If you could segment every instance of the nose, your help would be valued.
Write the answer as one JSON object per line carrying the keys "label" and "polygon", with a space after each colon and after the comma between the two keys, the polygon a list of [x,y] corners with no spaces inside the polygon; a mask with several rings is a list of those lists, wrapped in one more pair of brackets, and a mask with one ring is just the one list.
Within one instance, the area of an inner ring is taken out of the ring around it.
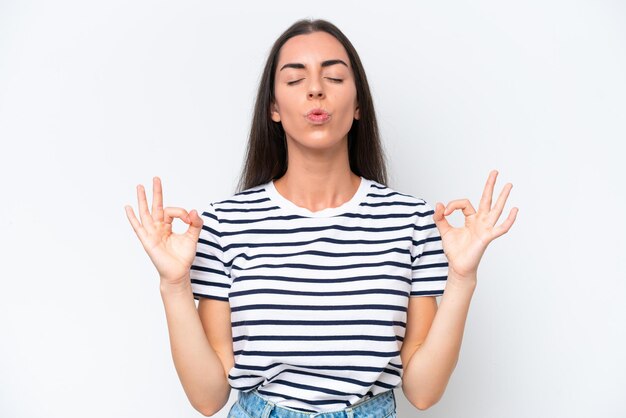
{"label": "nose", "polygon": [[324,93],[319,84],[315,85],[311,85],[309,89],[308,96],[309,99],[320,99],[324,98]]}
{"label": "nose", "polygon": [[324,97],[324,93],[320,90],[310,90],[308,94],[309,99],[320,99]]}

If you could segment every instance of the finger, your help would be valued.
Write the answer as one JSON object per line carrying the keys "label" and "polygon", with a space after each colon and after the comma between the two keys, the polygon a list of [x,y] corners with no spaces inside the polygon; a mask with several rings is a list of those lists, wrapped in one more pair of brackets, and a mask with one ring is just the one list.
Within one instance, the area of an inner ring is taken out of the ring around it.
{"label": "finger", "polygon": [[185,233],[189,235],[196,240],[199,235],[203,225],[203,219],[199,216],[197,211],[194,209],[189,212],[189,217],[191,222],[190,222],[188,230]]}
{"label": "finger", "polygon": [[518,212],[518,208],[514,207],[510,212],[507,218],[502,224],[498,226],[493,228],[493,239],[498,237],[509,231],[515,220]]}
{"label": "finger", "polygon": [[492,198],[495,184],[498,173],[498,170],[492,170],[489,175],[479,204],[479,211],[482,212],[487,213],[491,210]]}
{"label": "finger", "polygon": [[125,209],[126,215],[130,222],[132,227],[139,239],[143,242],[146,236],[146,232],[142,225],[136,217],[133,210],[131,206],[127,205],[126,204]]}
{"label": "finger", "polygon": [[137,192],[139,209],[138,210],[142,225],[149,232],[153,230],[153,222],[152,218],[148,209],[147,201],[143,185],[137,185]]}
{"label": "finger", "polygon": [[164,211],[164,223],[172,224],[174,218],[178,218],[187,224],[191,223],[190,222],[189,215],[185,209],[176,207],[167,207]]}
{"label": "finger", "polygon": [[469,216],[475,214],[476,212],[470,201],[467,199],[460,199],[449,202],[444,211],[444,215],[447,216],[453,212],[454,210],[461,209],[465,216]]}
{"label": "finger", "polygon": [[161,181],[159,177],[153,177],[153,188],[152,211],[152,216],[153,220],[158,221],[163,221],[163,215],[164,217],[163,208],[163,199],[162,186]]}
{"label": "finger", "polygon": [[442,237],[444,235],[452,228],[444,216],[444,212],[445,206],[441,203],[437,202],[434,210],[433,219]]}
{"label": "finger", "polygon": [[505,204],[508,197],[513,186],[511,183],[507,183],[503,188],[493,208],[489,214],[489,218],[492,225],[493,225],[497,222],[501,215]]}

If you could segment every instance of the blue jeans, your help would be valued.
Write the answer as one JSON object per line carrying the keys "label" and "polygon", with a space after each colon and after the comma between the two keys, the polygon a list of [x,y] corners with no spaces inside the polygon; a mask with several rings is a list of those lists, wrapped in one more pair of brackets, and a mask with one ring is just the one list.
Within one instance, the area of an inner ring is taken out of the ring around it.
{"label": "blue jeans", "polygon": [[340,410],[331,412],[320,412],[316,413],[300,411],[293,409],[276,405],[261,395],[255,390],[247,392],[239,391],[238,401],[233,404],[228,414],[227,418],[397,418],[396,411],[396,404],[395,395],[392,390],[380,393],[369,399],[354,406]]}

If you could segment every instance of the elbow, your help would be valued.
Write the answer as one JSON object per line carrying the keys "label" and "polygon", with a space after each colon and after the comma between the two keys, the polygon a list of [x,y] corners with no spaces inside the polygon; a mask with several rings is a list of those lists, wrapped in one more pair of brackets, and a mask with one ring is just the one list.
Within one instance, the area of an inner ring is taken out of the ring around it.
{"label": "elbow", "polygon": [[414,405],[417,409],[422,411],[427,409],[434,405],[436,403],[434,402],[429,402],[421,401],[423,402],[418,402]]}
{"label": "elbow", "polygon": [[196,407],[194,405],[194,409],[195,409],[203,416],[209,417],[215,414],[215,411],[212,409],[208,408]]}
{"label": "elbow", "polygon": [[437,403],[440,399],[441,398],[419,398],[421,399],[417,399],[413,402],[412,400],[411,403],[412,405],[419,410],[423,411],[431,407]]}
{"label": "elbow", "polygon": [[217,411],[210,409],[196,409],[204,416],[209,417],[215,415]]}
{"label": "elbow", "polygon": [[433,406],[436,402],[426,401],[420,401],[413,404],[417,409],[422,411],[427,409]]}
{"label": "elbow", "polygon": [[214,415],[222,409],[223,408],[216,408],[212,406],[194,406],[194,407],[198,412],[204,416],[209,417]]}
{"label": "elbow", "polygon": [[[225,386],[228,391],[224,393],[222,399],[209,398],[205,398],[201,400],[194,398],[195,402],[189,398],[194,409],[204,416],[209,417],[214,415],[221,411],[225,407],[228,402],[230,394],[230,387],[227,382]],[[204,392],[213,393],[213,390],[209,389],[210,390]]]}

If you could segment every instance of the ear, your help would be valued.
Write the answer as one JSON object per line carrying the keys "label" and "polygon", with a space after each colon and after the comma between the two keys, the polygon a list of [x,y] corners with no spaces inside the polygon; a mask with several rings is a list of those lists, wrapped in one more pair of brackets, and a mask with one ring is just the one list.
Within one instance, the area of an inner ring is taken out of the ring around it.
{"label": "ear", "polygon": [[360,110],[358,106],[357,106],[355,110],[354,117],[354,119],[359,120],[360,118]]}
{"label": "ear", "polygon": [[276,106],[275,102],[272,102],[271,105],[271,119],[275,122],[280,122],[281,119],[279,114],[277,104]]}

